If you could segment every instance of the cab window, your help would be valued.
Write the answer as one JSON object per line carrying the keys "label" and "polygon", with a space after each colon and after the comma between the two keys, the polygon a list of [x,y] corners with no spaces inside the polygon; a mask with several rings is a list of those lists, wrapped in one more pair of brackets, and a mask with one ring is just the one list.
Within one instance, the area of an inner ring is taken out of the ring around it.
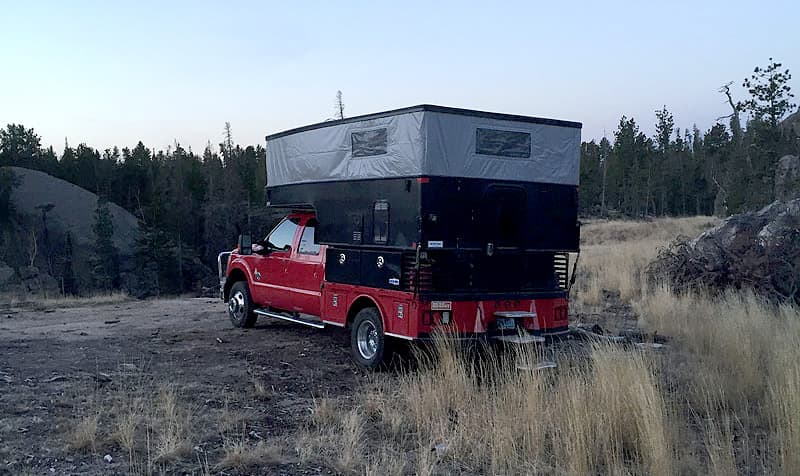
{"label": "cab window", "polygon": [[276,226],[268,236],[266,240],[269,247],[282,250],[292,246],[293,240],[298,226],[299,220],[295,218],[286,218],[277,226]]}
{"label": "cab window", "polygon": [[315,242],[315,228],[317,224],[315,220],[312,219],[307,222],[302,233],[298,249],[299,254],[319,255],[320,250],[320,245]]}

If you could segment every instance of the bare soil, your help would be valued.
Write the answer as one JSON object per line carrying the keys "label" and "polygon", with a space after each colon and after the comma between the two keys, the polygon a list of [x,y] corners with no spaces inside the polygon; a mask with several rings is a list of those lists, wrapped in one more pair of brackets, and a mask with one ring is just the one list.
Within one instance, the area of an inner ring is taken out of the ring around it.
{"label": "bare soil", "polygon": [[[314,398],[350,396],[365,375],[351,360],[342,330],[321,331],[273,320],[260,319],[254,329],[235,329],[229,322],[222,301],[205,298],[135,301],[112,305],[39,310],[0,308],[0,474],[124,474],[130,472],[127,455],[111,438],[99,438],[95,448],[79,451],[66,449],[66,435],[82,417],[99,408],[110,409],[120,390],[147,380],[174,385],[182,401],[191,409],[193,420],[191,442],[194,455],[163,469],[179,474],[201,472],[203,462],[208,461],[211,467],[222,458],[223,435],[217,429],[221,407],[233,408],[245,415],[242,422],[249,438],[262,440],[281,447],[280,458],[270,466],[246,474],[311,474],[325,472],[322,468],[300,468],[294,460],[290,436],[299,429],[312,407]],[[254,391],[254,380],[263,384],[267,393]],[[106,454],[113,458],[110,464],[103,459]],[[237,471],[212,471],[233,474]]]}
{"label": "bare soil", "polygon": [[[124,474],[149,472],[146,466],[134,468],[129,453],[112,437],[115,412],[121,400],[145,393],[157,394],[159,386],[170,385],[177,391],[181,403],[191,414],[191,428],[185,429],[191,451],[173,460],[157,462],[154,472],[176,474],[243,474],[332,474],[332,468],[305,464],[298,459],[297,437],[307,422],[315,401],[321,398],[354,399],[372,376],[359,368],[351,361],[346,332],[337,328],[320,331],[285,322],[261,318],[254,329],[236,329],[230,324],[222,301],[208,298],[183,298],[53,309],[3,308],[0,304],[0,474]],[[278,452],[256,466],[236,468],[215,466],[223,459],[225,442],[237,434],[248,444],[264,443]],[[609,334],[637,327],[631,308],[620,302],[617,296],[609,295],[601,313],[573,316],[573,322],[601,325]],[[96,444],[82,449],[69,448],[70,433],[83,418],[101,412]],[[554,359],[573,344],[551,346],[546,353]],[[393,371],[380,378],[394,378]]]}

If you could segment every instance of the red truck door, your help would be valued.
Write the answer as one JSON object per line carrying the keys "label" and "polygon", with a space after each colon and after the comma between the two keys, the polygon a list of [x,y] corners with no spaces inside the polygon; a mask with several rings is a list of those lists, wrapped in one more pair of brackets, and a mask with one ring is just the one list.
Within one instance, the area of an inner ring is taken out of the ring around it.
{"label": "red truck door", "polygon": [[299,227],[300,219],[295,217],[288,217],[273,229],[264,241],[272,250],[263,255],[252,254],[252,289],[254,294],[253,298],[256,304],[269,306],[283,310],[293,310],[293,299],[289,281],[288,266],[291,260],[292,250]]}
{"label": "red truck door", "polygon": [[301,227],[297,244],[292,251],[292,257],[288,264],[287,278],[292,300],[292,306],[289,310],[316,316],[321,316],[321,287],[324,275],[324,264],[325,247],[315,243],[315,231],[317,223],[316,218],[307,218]]}

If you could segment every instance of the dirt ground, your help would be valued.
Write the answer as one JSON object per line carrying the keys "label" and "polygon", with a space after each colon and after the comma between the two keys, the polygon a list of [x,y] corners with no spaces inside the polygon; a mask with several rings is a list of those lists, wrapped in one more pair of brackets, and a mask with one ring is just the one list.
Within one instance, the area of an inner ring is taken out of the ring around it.
{"label": "dirt ground", "polygon": [[[143,380],[173,385],[192,413],[194,458],[187,457],[188,463],[171,467],[177,474],[201,472],[201,461],[218,461],[223,443],[215,420],[221,407],[235,408],[245,415],[242,422],[250,436],[286,447],[287,437],[297,430],[309,413],[314,398],[350,394],[364,375],[350,360],[342,330],[320,331],[274,320],[260,319],[255,328],[247,330],[232,328],[220,300],[204,298],[148,301],[134,301],[113,305],[40,310],[0,309],[0,474],[116,474],[129,472],[128,460],[118,444],[100,439],[95,450],[71,451],[65,448],[66,435],[80,417],[95,410],[95,406],[109,406],[120,389],[138,385]],[[265,474],[288,473],[314,474],[322,469],[296,467],[292,458],[293,448],[283,448],[280,460],[270,469],[261,469]],[[254,389],[254,382],[260,382],[266,388],[259,396]],[[111,464],[102,459],[108,454],[113,458]]]}
{"label": "dirt ground", "polygon": [[[177,474],[331,474],[330,468],[304,466],[297,457],[297,438],[317,398],[355,398],[362,384],[373,378],[352,363],[345,333],[338,329],[320,331],[285,322],[261,318],[252,330],[235,329],[228,321],[223,302],[208,298],[184,298],[53,309],[0,308],[0,474],[119,474],[157,472]],[[147,463],[134,464],[144,451],[134,458],[112,436],[113,420],[119,404],[150,391],[154,395],[167,384],[176,391],[182,406],[191,414],[191,426],[182,430],[191,449],[173,460],[159,462],[148,470]],[[274,449],[266,464],[241,469],[217,467],[233,434],[249,445],[263,443]],[[629,309],[612,299],[605,312],[572,319],[619,330],[636,326]],[[95,414],[100,415],[96,443],[80,449],[69,448],[70,434],[82,418]]]}

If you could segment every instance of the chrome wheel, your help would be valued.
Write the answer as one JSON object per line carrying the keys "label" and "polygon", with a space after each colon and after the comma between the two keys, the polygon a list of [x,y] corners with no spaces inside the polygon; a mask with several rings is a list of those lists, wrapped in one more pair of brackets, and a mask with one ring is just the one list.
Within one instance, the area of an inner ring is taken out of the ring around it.
{"label": "chrome wheel", "polygon": [[228,307],[229,312],[232,318],[238,321],[242,321],[246,316],[247,311],[246,306],[246,302],[244,294],[242,291],[237,291],[232,294],[229,300]]}
{"label": "chrome wheel", "polygon": [[379,339],[380,337],[376,328],[372,322],[364,320],[359,326],[357,332],[357,345],[360,356],[367,360],[373,359],[377,352],[379,344]]}

